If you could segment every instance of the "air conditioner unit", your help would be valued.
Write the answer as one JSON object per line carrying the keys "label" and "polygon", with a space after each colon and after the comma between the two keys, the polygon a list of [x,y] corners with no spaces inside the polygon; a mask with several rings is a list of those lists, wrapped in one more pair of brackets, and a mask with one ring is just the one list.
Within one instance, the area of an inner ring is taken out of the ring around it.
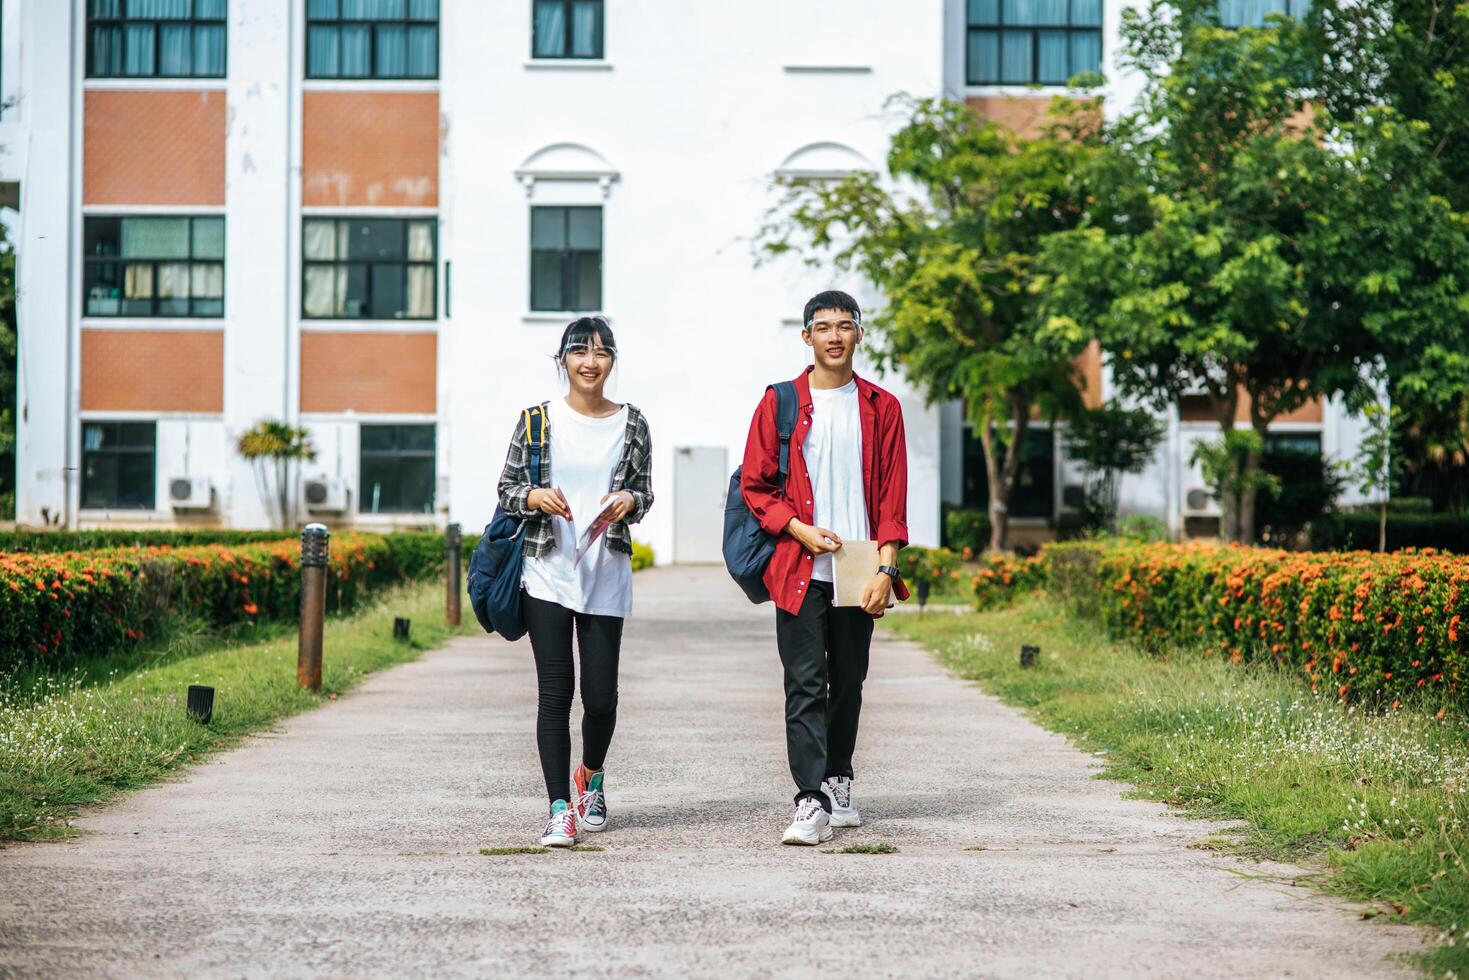
{"label": "air conditioner unit", "polygon": [[175,509],[210,509],[213,505],[213,493],[211,483],[207,477],[190,477],[184,476],[170,479],[168,483],[170,504]]}
{"label": "air conditioner unit", "polygon": [[348,510],[348,491],[344,482],[338,479],[318,478],[305,481],[304,488],[304,502],[308,511],[317,512],[342,512]]}
{"label": "air conditioner unit", "polygon": [[1205,487],[1195,487],[1186,491],[1182,513],[1186,517],[1222,517],[1222,510],[1218,502]]}

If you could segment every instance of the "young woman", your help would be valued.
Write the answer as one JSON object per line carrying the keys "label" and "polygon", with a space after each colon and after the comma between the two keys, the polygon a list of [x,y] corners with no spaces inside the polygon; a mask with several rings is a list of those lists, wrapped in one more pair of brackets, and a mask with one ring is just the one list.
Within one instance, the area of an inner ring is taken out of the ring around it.
{"label": "young woman", "polygon": [[[602,769],[615,725],[618,663],[623,620],[630,614],[632,594],[630,525],[641,520],[652,505],[649,431],[638,408],[609,400],[604,392],[618,359],[613,332],[603,317],[585,317],[568,324],[555,358],[567,394],[543,404],[547,424],[541,474],[533,487],[525,425],[518,423],[499,484],[500,504],[508,514],[526,517],[523,576],[525,616],[538,676],[537,743],[551,811],[540,843],[544,846],[571,846],[580,829],[599,832],[608,826]],[[570,775],[570,713],[575,681],[573,631],[581,658],[582,762]]]}

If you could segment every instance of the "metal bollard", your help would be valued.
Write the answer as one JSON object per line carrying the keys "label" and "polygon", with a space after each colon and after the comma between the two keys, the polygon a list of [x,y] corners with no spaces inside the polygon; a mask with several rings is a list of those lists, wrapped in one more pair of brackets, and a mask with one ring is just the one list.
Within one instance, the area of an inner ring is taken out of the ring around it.
{"label": "metal bollard", "polygon": [[447,524],[445,538],[446,623],[451,626],[459,626],[461,621],[461,589],[462,535],[461,526],[458,522]]}
{"label": "metal bollard", "polygon": [[303,528],[301,539],[301,594],[298,657],[298,685],[315,690],[319,690],[321,682],[326,573],[330,550],[330,533],[324,524],[312,523]]}

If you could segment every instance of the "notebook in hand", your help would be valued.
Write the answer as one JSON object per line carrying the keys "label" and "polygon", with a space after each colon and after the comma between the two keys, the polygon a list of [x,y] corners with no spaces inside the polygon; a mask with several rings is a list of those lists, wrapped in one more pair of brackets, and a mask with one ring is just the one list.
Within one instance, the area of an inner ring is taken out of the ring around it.
{"label": "notebook in hand", "polygon": [[[878,542],[871,540],[844,540],[841,547],[833,554],[833,606],[861,606],[864,589],[878,572],[880,564]],[[890,596],[888,609],[895,604]]]}

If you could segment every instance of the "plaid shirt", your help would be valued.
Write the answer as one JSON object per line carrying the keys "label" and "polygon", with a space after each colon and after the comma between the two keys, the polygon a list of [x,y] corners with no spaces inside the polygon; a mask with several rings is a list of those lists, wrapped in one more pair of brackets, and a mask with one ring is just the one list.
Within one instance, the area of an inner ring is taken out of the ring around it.
{"label": "plaid shirt", "polygon": [[[629,555],[633,552],[629,526],[641,521],[655,500],[651,488],[651,441],[645,417],[635,406],[628,404],[628,415],[623,452],[614,472],[609,492],[625,490],[633,496],[634,506],[625,519],[611,526],[606,533],[609,549]],[[529,557],[543,556],[553,549],[555,541],[551,515],[526,508],[526,499],[533,488],[547,484],[538,481],[533,485],[529,471],[530,451],[523,415],[513,432],[504,469],[499,482],[500,506],[507,515],[528,519],[525,529],[524,556]],[[555,440],[548,423],[542,451],[542,477],[548,477],[551,472],[551,448]],[[547,414],[549,405],[548,401],[541,405],[542,412]]]}

